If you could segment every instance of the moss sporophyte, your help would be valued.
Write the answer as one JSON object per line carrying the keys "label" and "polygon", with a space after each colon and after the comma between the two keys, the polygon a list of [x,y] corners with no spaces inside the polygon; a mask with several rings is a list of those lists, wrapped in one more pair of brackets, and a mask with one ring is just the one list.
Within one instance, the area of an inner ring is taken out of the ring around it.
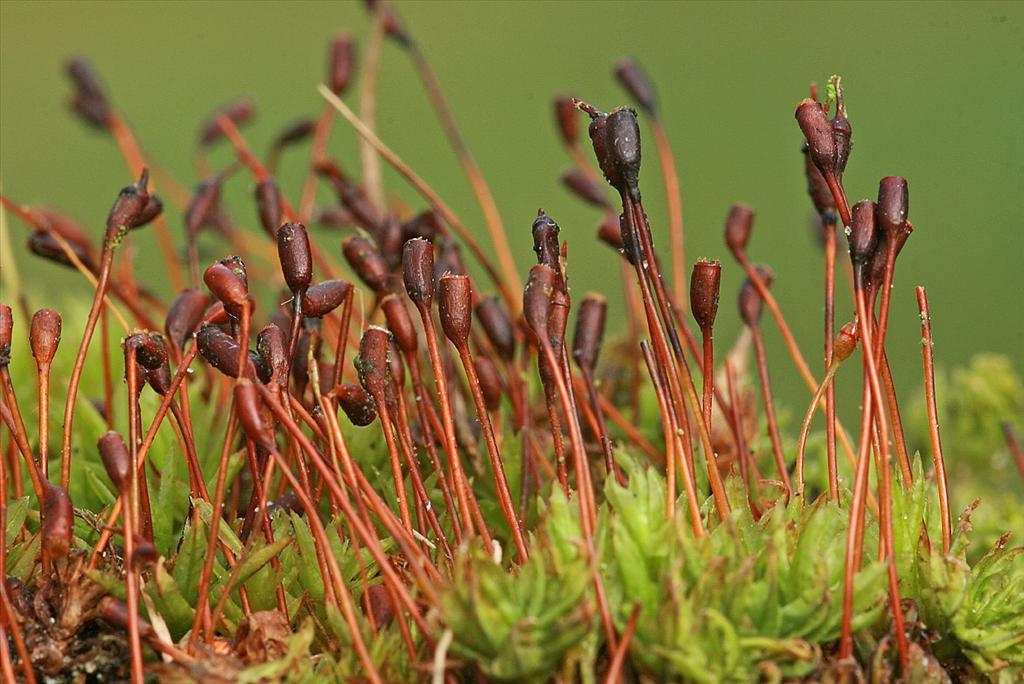
{"label": "moss sporophyte", "polygon": [[[897,357],[886,331],[910,325],[896,304],[910,296],[895,267],[911,233],[908,180],[885,175],[874,200],[849,203],[843,177],[853,145],[842,80],[834,75],[822,104],[815,89],[796,108],[792,156],[777,163],[803,169],[822,247],[822,290],[807,302],[824,308],[822,334],[798,340],[783,313],[772,269],[755,263],[755,210],[739,203],[727,211],[723,248],[737,266],[708,257],[687,263],[679,176],[667,137],[675,119],[662,110],[652,81],[633,60],[619,61],[613,73],[636,105],[605,110],[568,95],[555,99],[556,126],[572,166],[551,176],[593,211],[608,265],[619,270],[624,306],[616,309],[612,292],[575,292],[567,234],[579,241],[579,226],[558,225],[558,211],[502,215],[412,28],[385,2],[372,2],[372,27],[362,56],[348,33],[331,40],[319,113],[286,123],[261,157],[244,132],[258,105],[241,99],[220,107],[193,132],[195,169],[169,169],[145,151],[94,69],[81,57],[67,62],[73,114],[116,142],[128,171],[108,170],[114,202],[100,236],[60,213],[2,197],[3,208],[28,227],[26,254],[78,271],[92,289],[91,304],[68,295],[59,314],[28,287],[0,307],[0,661],[5,681],[514,681],[518,682],[1017,681],[1024,675],[1024,558],[1007,533],[1024,529],[1020,433],[1024,388],[1007,360],[989,355],[947,376],[932,358],[948,331],[918,286],[924,390],[919,401],[900,404],[893,378]],[[484,230],[475,230],[375,132],[374,107],[348,108],[350,94],[373,103],[385,40],[409,56],[477,201]],[[779,382],[807,386],[798,436],[771,391]],[[650,131],[667,206],[645,204],[643,154]],[[739,284],[737,339],[724,339],[719,292],[729,281]],[[165,274],[136,265],[140,229],[155,233]],[[505,225],[531,233],[536,265],[510,248]],[[349,167],[334,156],[332,134],[361,144],[360,163]],[[278,179],[282,158],[308,146],[301,179]],[[384,184],[383,163],[414,193],[402,204]],[[776,327],[792,363],[768,367]],[[251,193],[253,207],[234,207],[226,190],[237,185]],[[848,297],[856,316],[836,330],[835,307]],[[837,397],[848,395],[860,412],[841,417]],[[838,249],[840,220],[849,244],[849,265]],[[263,232],[244,229],[247,214]]]}

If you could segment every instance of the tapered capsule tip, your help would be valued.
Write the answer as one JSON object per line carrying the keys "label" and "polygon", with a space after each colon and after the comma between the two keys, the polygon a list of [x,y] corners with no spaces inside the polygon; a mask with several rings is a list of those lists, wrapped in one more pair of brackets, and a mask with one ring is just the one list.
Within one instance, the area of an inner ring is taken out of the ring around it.
{"label": "tapered capsule tip", "polygon": [[308,318],[321,318],[340,306],[352,290],[352,285],[346,281],[338,280],[327,280],[314,285],[305,291],[302,301],[302,316]]}
{"label": "tapered capsule tip", "polygon": [[114,431],[108,431],[99,438],[97,446],[104,466],[109,477],[119,492],[125,493],[130,483],[131,467],[131,461],[127,446],[121,435]]}
{"label": "tapered capsule tip", "polygon": [[573,340],[573,358],[581,368],[592,371],[596,365],[602,341],[606,318],[607,304],[604,297],[595,293],[588,293],[580,303]]}
{"label": "tapered capsule tip", "polygon": [[855,349],[859,339],[859,330],[856,321],[850,321],[843,325],[838,332],[835,338],[833,349],[834,359],[841,363],[851,356]]}
{"label": "tapered capsule tip", "polygon": [[550,266],[539,264],[531,269],[527,283],[524,290],[523,303],[523,312],[528,326],[538,343],[548,338],[548,322],[552,306],[552,296],[558,284],[558,275]]}
{"label": "tapered capsule tip", "polygon": [[285,281],[292,293],[299,295],[307,290],[312,280],[313,267],[309,237],[305,226],[298,222],[286,222],[277,230],[278,255]]}
{"label": "tapered capsule tip", "polygon": [[378,399],[383,397],[390,375],[390,352],[391,334],[387,329],[376,326],[370,326],[364,333],[361,339],[357,361],[357,368],[361,384],[373,396]]}
{"label": "tapered capsule tip", "polygon": [[335,37],[330,44],[328,67],[331,90],[337,95],[341,96],[346,90],[350,82],[355,69],[356,57],[356,48],[354,38],[350,35],[344,34]]}
{"label": "tapered capsule tip", "polygon": [[744,250],[750,238],[754,219],[754,210],[749,206],[742,204],[735,204],[730,210],[725,223],[725,241],[731,252],[736,253]]}
{"label": "tapered capsule tip", "polygon": [[808,98],[803,100],[798,104],[795,114],[798,123],[808,144],[808,151],[812,160],[822,174],[827,176],[836,172],[837,156],[836,145],[831,124],[821,104]]}
{"label": "tapered capsule tip", "polygon": [[561,136],[564,143],[570,147],[575,146],[578,140],[579,132],[577,109],[572,99],[567,97],[560,97],[555,99],[554,104],[554,110],[556,123]]}
{"label": "tapered capsule tip", "polygon": [[30,330],[30,344],[34,358],[40,367],[48,367],[56,353],[61,337],[62,320],[59,313],[49,308],[44,308],[35,312],[31,321]]}
{"label": "tapered capsule tip", "polygon": [[879,236],[875,220],[875,203],[866,199],[854,204],[851,213],[851,225],[847,233],[851,259],[854,265],[866,265],[872,256],[878,244]]}
{"label": "tapered capsule tip", "polygon": [[438,284],[439,317],[445,334],[452,343],[458,347],[468,344],[472,319],[472,291],[468,276],[450,274],[441,277]]}
{"label": "tapered capsule tip", "polygon": [[193,289],[186,289],[177,297],[171,305],[166,316],[164,329],[168,337],[177,348],[182,348],[187,340],[197,328],[210,301],[206,294],[199,290]]}
{"label": "tapered capsule tip", "polygon": [[217,262],[207,268],[203,275],[204,282],[212,294],[219,300],[224,303],[227,309],[237,311],[245,306],[248,300],[248,290],[246,284],[236,271],[223,263]]}
{"label": "tapered capsule tip", "polygon": [[879,230],[887,234],[893,233],[905,225],[909,214],[909,193],[907,179],[897,176],[886,176],[879,182],[878,198],[876,212]]}
{"label": "tapered capsule tip", "polygon": [[847,116],[844,94],[840,76],[834,74],[830,79],[830,87],[835,91],[836,105],[836,111],[831,121],[832,131],[836,149],[836,173],[841,176],[846,168],[852,148],[852,127]]}
{"label": "tapered capsule tip", "polygon": [[59,558],[67,556],[70,551],[72,541],[74,512],[71,499],[63,488],[46,482],[41,513],[41,535],[43,548],[51,558]]}
{"label": "tapered capsule tip", "polygon": [[403,248],[403,278],[406,290],[411,300],[418,306],[430,308],[434,294],[434,269],[433,246],[429,240],[422,238],[414,238],[407,241]]}
{"label": "tapered capsule tip", "polygon": [[351,384],[343,384],[335,387],[335,394],[340,406],[354,426],[361,427],[369,425],[376,419],[376,410],[373,398],[359,385]]}
{"label": "tapered capsule tip", "polygon": [[[763,300],[758,290],[748,276],[741,287],[738,300],[740,317],[746,325],[752,328],[758,326],[763,307]],[[768,267],[757,265],[755,269],[756,274],[765,287],[770,287],[774,279],[774,275]]]}
{"label": "tapered capsule tip", "polygon": [[507,361],[513,360],[515,353],[515,331],[511,320],[504,306],[497,297],[492,296],[481,299],[475,309],[476,318],[488,339],[501,357]]}
{"label": "tapered capsule tip", "polygon": [[615,68],[615,76],[623,87],[636,101],[639,106],[649,115],[654,115],[656,100],[654,89],[644,70],[633,60],[627,58],[620,61]]}
{"label": "tapered capsule tip", "polygon": [[144,168],[137,182],[124,187],[119,193],[108,214],[106,225],[108,238],[111,238],[120,231],[129,229],[137,225],[149,202],[149,195],[147,190],[148,176],[148,170]]}
{"label": "tapered capsule tip", "polygon": [[720,293],[721,275],[721,266],[718,260],[702,259],[697,260],[692,271],[690,285],[690,294],[691,310],[696,321],[702,331],[708,331],[713,327],[717,314]]}
{"label": "tapered capsule tip", "polygon": [[559,225],[540,209],[538,215],[532,225],[532,233],[534,244],[533,248],[539,263],[549,266],[557,271],[561,270],[559,255]]}
{"label": "tapered capsule tip", "polygon": [[352,235],[343,242],[343,253],[350,266],[357,276],[369,287],[377,293],[387,292],[390,271],[385,260],[378,250],[366,239],[358,235]]}

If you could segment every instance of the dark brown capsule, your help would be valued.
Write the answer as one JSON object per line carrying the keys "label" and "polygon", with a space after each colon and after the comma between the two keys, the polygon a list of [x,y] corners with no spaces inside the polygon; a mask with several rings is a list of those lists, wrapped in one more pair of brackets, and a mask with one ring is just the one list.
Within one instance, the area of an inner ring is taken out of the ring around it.
{"label": "dark brown capsule", "polygon": [[104,100],[100,100],[86,96],[80,93],[74,93],[69,102],[70,108],[87,124],[100,130],[108,130],[110,118],[112,113],[108,103]]}
{"label": "dark brown capsule", "polygon": [[533,249],[537,257],[538,263],[546,265],[560,273],[561,269],[559,234],[560,230],[558,224],[540,209],[538,215],[532,225]]}
{"label": "dark brown capsule", "polygon": [[200,130],[199,142],[201,146],[208,146],[225,136],[218,120],[220,116],[224,116],[230,120],[236,125],[240,125],[250,119],[255,111],[252,103],[246,100],[239,100],[228,104],[212,114]]}
{"label": "dark brown capsule", "polygon": [[110,107],[103,87],[97,75],[90,64],[84,58],[76,57],[66,61],[65,68],[67,73],[76,88],[71,100],[71,107],[89,124],[100,129],[106,129],[111,113]]}
{"label": "dark brown capsule", "polygon": [[597,229],[597,238],[613,249],[620,252],[623,251],[623,247],[622,226],[621,228],[619,217],[613,214],[607,214]]}
{"label": "dark brown capsule", "polygon": [[401,224],[395,216],[389,215],[379,225],[375,240],[382,255],[390,270],[394,271],[401,265],[402,255],[402,250],[404,243]]}
{"label": "dark brown capsule", "polygon": [[355,274],[369,287],[375,292],[380,293],[385,292],[388,286],[390,271],[383,257],[368,240],[358,235],[352,235],[343,242],[343,252],[346,259]]}
{"label": "dark brown capsule", "polygon": [[0,368],[6,368],[10,362],[10,355],[13,338],[13,315],[12,310],[9,305],[0,303]]}
{"label": "dark brown capsule", "polygon": [[848,238],[851,260],[855,266],[864,266],[868,263],[875,251],[878,244],[879,236],[875,220],[875,204],[869,200],[862,200],[853,206],[851,214],[851,225],[848,232]]}
{"label": "dark brown capsule", "polygon": [[74,514],[71,500],[66,491],[60,487],[49,483],[44,483],[44,499],[42,503],[41,520],[41,536],[43,549],[52,558],[61,558],[67,556],[71,548],[73,533],[73,522]]}
{"label": "dark brown capsule", "polygon": [[852,128],[847,117],[844,95],[840,77],[834,76],[832,80],[836,93],[836,111],[831,121],[831,125],[836,151],[836,173],[841,179],[848,162],[852,147]]}
{"label": "dark brown capsule", "polygon": [[153,221],[163,213],[163,204],[161,199],[154,193],[149,194],[147,202],[143,209],[130,228],[137,228],[145,226]]}
{"label": "dark brown capsule", "polygon": [[168,363],[166,362],[157,368],[145,370],[145,380],[158,396],[165,396],[170,389],[172,380]]}
{"label": "dark brown capsule", "polygon": [[140,570],[151,567],[159,560],[159,553],[154,544],[141,535],[133,534],[134,548],[132,556],[128,561],[133,569]]}
{"label": "dark brown capsule", "polygon": [[697,259],[691,275],[690,292],[691,310],[696,321],[702,331],[711,330],[716,318],[719,301],[721,277],[721,266],[718,260]]}
{"label": "dark brown capsule", "polygon": [[235,409],[246,437],[251,440],[259,447],[268,451],[272,451],[276,449],[273,433],[263,420],[261,413],[261,402],[256,388],[249,379],[244,378],[235,383],[234,391]]}
{"label": "dark brown capsule", "polygon": [[421,238],[432,241],[436,237],[442,233],[443,228],[440,216],[434,210],[427,210],[402,224],[402,235],[403,245],[409,240],[416,238]]}
{"label": "dark brown capsule", "polygon": [[408,311],[402,299],[394,295],[389,294],[382,300],[381,305],[388,327],[393,335],[398,348],[405,353],[415,354],[418,346],[416,331]]}
{"label": "dark brown capsule", "polygon": [[328,66],[329,77],[332,91],[339,96],[343,95],[349,84],[355,69],[356,59],[355,41],[351,35],[340,35],[333,39],[330,46]]}
{"label": "dark brown capsule", "polygon": [[[237,378],[239,369],[238,365],[239,345],[232,337],[215,325],[204,325],[195,336],[200,355],[212,366],[228,377]],[[263,358],[254,352],[248,351],[248,357],[251,365],[255,368],[257,376],[262,382],[268,382],[270,378],[270,370]]]}
{"label": "dark brown capsule", "polygon": [[155,334],[137,333],[125,339],[125,348],[133,350],[135,358],[143,368],[151,370],[158,368],[167,363],[168,359],[162,337]]}
{"label": "dark brown capsule", "polygon": [[280,326],[272,323],[261,329],[257,336],[257,352],[263,360],[269,370],[271,376],[269,382],[286,387],[288,378],[287,335]]}
{"label": "dark brown capsule", "polygon": [[448,274],[463,275],[467,275],[468,271],[463,260],[459,246],[454,240],[445,239],[441,241],[437,258],[434,264],[434,270],[435,290],[438,281],[444,275]]}
{"label": "dark brown capsule", "polygon": [[497,297],[491,296],[481,299],[478,303],[475,310],[476,317],[485,334],[499,356],[506,361],[511,361],[515,354],[515,333],[513,324],[502,302]]}
{"label": "dark brown capsule", "polygon": [[277,228],[281,225],[282,211],[279,192],[277,185],[273,178],[267,178],[257,184],[255,188],[255,196],[259,220],[262,227],[267,234],[273,238],[276,234]]}
{"label": "dark brown capsule", "polygon": [[224,304],[229,314],[238,316],[248,302],[248,290],[244,281],[233,269],[221,263],[217,262],[208,267],[204,273],[204,281],[211,293]]}
{"label": "dark brown capsule", "polygon": [[580,368],[591,372],[595,368],[602,342],[607,310],[607,303],[604,297],[595,293],[588,293],[581,302],[576,321],[576,325],[573,340],[573,358]]}
{"label": "dark brown capsule", "polygon": [[831,124],[821,104],[814,100],[806,98],[799,103],[795,113],[796,118],[808,144],[808,153],[811,159],[820,172],[827,177],[831,173],[836,173],[837,154],[835,141]]}
{"label": "dark brown capsule", "polygon": [[319,362],[322,344],[322,340],[317,331],[301,330],[296,347],[296,352],[291,365],[291,373],[294,383],[300,388],[304,388],[308,382],[309,376],[309,363],[312,357],[313,362]]}
{"label": "dark brown capsule", "polygon": [[546,339],[548,334],[548,322],[552,307],[552,296],[558,284],[559,276],[551,267],[541,264],[532,267],[524,290],[523,311],[527,326],[537,341]]}
{"label": "dark brown capsule", "polygon": [[905,178],[894,176],[886,176],[879,182],[878,199],[876,207],[876,218],[879,228],[884,234],[893,235],[905,225],[909,214],[909,197],[908,184]]}
{"label": "dark brown capsule", "polygon": [[353,425],[360,427],[370,425],[376,418],[376,411],[375,404],[372,398],[360,385],[348,384],[338,385],[335,389],[335,394],[342,409]]}
{"label": "dark brown capsule", "polygon": [[468,276],[450,274],[440,277],[438,288],[439,316],[444,333],[455,346],[460,349],[468,344],[472,321],[472,289]]}
{"label": "dark brown capsule", "polygon": [[[52,235],[41,230],[33,230],[29,235],[27,243],[28,249],[35,255],[61,265],[74,268],[74,263],[62,247]],[[89,252],[80,246],[67,241],[68,247],[88,271],[95,272],[95,265]]]}
{"label": "dark brown capsule", "polygon": [[41,368],[48,368],[57,351],[61,337],[62,320],[59,313],[49,308],[44,308],[35,312],[31,321],[29,338],[32,352],[37,364]]}
{"label": "dark brown capsule", "polygon": [[605,196],[603,188],[588,175],[582,171],[574,168],[563,173],[561,179],[567,189],[583,201],[599,208],[606,209],[612,207]]}
{"label": "dark brown capsule", "polygon": [[[124,630],[128,630],[131,622],[131,616],[126,603],[113,597],[109,596],[101,600],[100,609],[100,617],[105,621],[114,626]],[[151,639],[156,637],[155,631],[149,622],[140,617],[136,617],[141,637],[145,639]]]}
{"label": "dark brown capsule", "polygon": [[503,393],[501,378],[497,367],[488,356],[478,355],[474,361],[474,365],[487,409],[492,412],[497,411],[500,405]]}
{"label": "dark brown capsule", "polygon": [[418,306],[430,310],[434,294],[434,271],[433,246],[431,242],[424,238],[413,238],[406,242],[403,248],[403,277],[406,290],[410,299]]}
{"label": "dark brown capsule", "polygon": [[608,139],[606,148],[616,172],[617,183],[612,183],[612,178],[607,179],[619,192],[627,194],[635,202],[640,202],[639,177],[641,165],[641,145],[639,125],[635,111],[631,108],[622,107],[614,110],[608,115],[605,133]]}
{"label": "dark brown capsule", "polygon": [[381,218],[375,206],[358,185],[350,181],[333,161],[327,160],[320,160],[315,167],[318,173],[327,177],[330,181],[339,200],[352,217],[356,224],[371,234],[377,234]]}
{"label": "dark brown capsule", "polygon": [[273,146],[276,150],[301,142],[311,136],[316,128],[316,121],[308,117],[304,117],[288,123],[278,134],[274,141]]}
{"label": "dark brown capsule", "polygon": [[370,326],[364,333],[360,342],[359,355],[356,361],[356,365],[362,387],[379,402],[385,395],[386,387],[390,379],[390,353],[391,335],[386,329],[376,326]]}
{"label": "dark brown capsule", "polygon": [[200,290],[192,289],[186,289],[175,299],[168,310],[164,328],[167,336],[178,349],[182,348],[198,326],[210,301],[209,297]]}
{"label": "dark brown capsule", "polygon": [[346,281],[338,280],[327,280],[310,287],[302,297],[302,316],[309,318],[320,318],[326,315],[341,305],[345,298],[352,289],[352,285]]}
{"label": "dark brown capsule", "polygon": [[737,253],[745,249],[751,235],[754,217],[754,210],[749,206],[742,204],[736,204],[730,210],[725,223],[725,242],[732,253]]}
{"label": "dark brown capsule", "polygon": [[313,223],[324,227],[337,228],[347,228],[355,226],[355,222],[352,216],[347,210],[340,206],[327,207],[317,208],[314,214]]}
{"label": "dark brown capsule", "polygon": [[82,252],[91,253],[93,248],[92,238],[78,223],[71,218],[47,207],[36,207],[32,209],[32,214],[37,223],[37,228],[51,230],[55,232],[74,247],[80,247]]}
{"label": "dark brown capsule", "polygon": [[[741,287],[738,300],[740,317],[746,325],[752,328],[758,326],[763,307],[763,301],[756,287],[748,276]],[[755,266],[755,270],[760,279],[766,287],[770,287],[774,279],[774,274],[765,266]]]}
{"label": "dark brown capsule", "polygon": [[108,476],[120,493],[125,493],[130,485],[131,469],[131,460],[128,448],[124,440],[120,434],[114,431],[108,431],[98,439],[98,449]]}
{"label": "dark brown capsule", "polygon": [[829,188],[827,182],[809,156],[807,143],[805,142],[801,149],[804,160],[805,172],[808,193],[817,212],[823,223],[833,225],[836,221],[836,206],[834,197]]}
{"label": "dark brown capsule", "polygon": [[301,295],[308,288],[312,280],[313,265],[308,234],[304,224],[297,222],[287,222],[281,226],[277,233],[278,256],[286,283],[294,295]]}
{"label": "dark brown capsule", "polygon": [[106,96],[105,91],[99,78],[89,61],[84,58],[75,56],[69,59],[65,64],[65,71],[74,84],[78,92],[91,98],[105,100]]}
{"label": "dark brown capsule", "polygon": [[108,238],[113,238],[119,231],[133,228],[144,210],[149,200],[149,194],[147,189],[148,179],[148,169],[143,169],[138,181],[123,188],[111,208],[106,221]]}
{"label": "dark brown capsule", "polygon": [[623,87],[636,101],[639,106],[649,115],[654,116],[656,100],[654,89],[646,74],[636,62],[631,59],[624,59],[615,66],[615,76]]}
{"label": "dark brown capsule", "polygon": [[218,174],[207,178],[200,182],[190,200],[185,212],[185,224],[189,235],[193,236],[197,234],[201,228],[210,221],[219,204],[220,193],[222,185],[222,176]]}
{"label": "dark brown capsule", "polygon": [[556,123],[561,136],[564,143],[571,147],[576,145],[579,136],[578,113],[572,99],[567,97],[560,97],[554,100],[554,108]]}

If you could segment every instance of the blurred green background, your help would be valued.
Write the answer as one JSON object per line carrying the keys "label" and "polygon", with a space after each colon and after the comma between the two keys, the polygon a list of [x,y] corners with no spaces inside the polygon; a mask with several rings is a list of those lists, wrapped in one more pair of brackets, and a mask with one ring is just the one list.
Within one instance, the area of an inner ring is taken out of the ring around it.
{"label": "blurred green background", "polygon": [[[912,285],[929,287],[939,364],[959,364],[981,349],[1003,352],[1021,366],[1024,335],[1020,262],[1024,252],[1019,208],[1024,188],[1024,141],[1019,120],[1024,107],[1024,6],[1018,3],[771,3],[567,2],[400,2],[398,10],[432,62],[464,133],[495,193],[523,274],[531,263],[529,226],[539,206],[558,220],[570,245],[570,274],[577,297],[590,289],[618,291],[614,254],[592,238],[600,215],[569,196],[557,179],[569,163],[553,128],[552,96],[574,93],[606,109],[628,101],[610,75],[615,60],[629,54],[645,66],[655,84],[681,174],[688,256],[728,257],[721,240],[723,218],[734,201],[751,203],[759,214],[749,253],[776,270],[776,293],[809,359],[817,359],[821,336],[821,255],[812,233],[793,108],[812,80],[823,84],[832,72],[844,75],[855,147],[845,178],[851,200],[875,196],[878,178],[892,174],[909,177],[914,235],[900,259],[888,346],[902,394],[920,386],[919,327]],[[0,182],[5,193],[22,203],[46,203],[68,212],[100,235],[103,220],[117,190],[129,180],[113,143],[68,115],[62,63],[69,54],[88,55],[104,79],[115,104],[135,128],[146,149],[190,187],[197,181],[191,159],[198,124],[219,104],[242,95],[255,101],[259,116],[244,130],[256,150],[263,151],[285,121],[319,112],[327,41],[342,29],[364,38],[369,25],[361,2],[242,2],[50,3],[7,0],[0,4]],[[398,47],[387,44],[380,78],[379,133],[484,237],[479,212],[409,62]],[[4,269],[15,264],[35,306],[61,307],[66,298],[88,299],[77,276],[31,257],[23,250],[25,227],[11,220],[12,254],[2,254]],[[801,416],[807,397],[772,325],[766,324],[778,393]],[[642,184],[656,234],[665,236],[664,197],[652,144],[648,146]],[[737,331],[734,302],[741,271],[726,259],[718,338],[724,345]],[[226,192],[236,220],[254,227],[250,179],[239,173]],[[355,136],[338,123],[329,150],[352,169],[359,163]],[[280,179],[285,192],[297,196],[306,151],[288,154]],[[394,174],[385,174],[388,194],[423,205]],[[319,239],[340,259],[340,234],[324,232]],[[151,231],[140,231],[137,244],[151,255],[157,254]],[[181,234],[180,210],[168,208],[171,224]],[[230,155],[221,147],[214,156],[221,166]],[[838,316],[849,316],[844,298]]]}

